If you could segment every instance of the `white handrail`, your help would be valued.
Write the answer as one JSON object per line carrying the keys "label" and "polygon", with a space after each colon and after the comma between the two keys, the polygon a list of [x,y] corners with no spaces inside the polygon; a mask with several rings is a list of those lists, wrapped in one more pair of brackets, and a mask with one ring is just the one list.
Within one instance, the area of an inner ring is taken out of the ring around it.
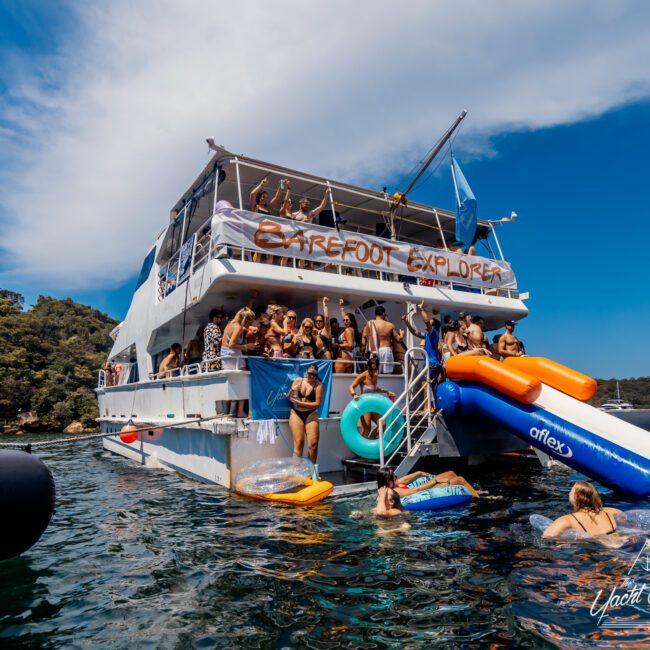
{"label": "white handrail", "polygon": [[[395,441],[405,428],[407,433],[406,438],[407,448],[410,453],[412,445],[411,434],[412,427],[410,413],[411,402],[421,393],[428,388],[429,361],[427,353],[420,347],[407,349],[404,357],[405,373],[404,371],[405,389],[378,421],[378,426],[380,453],[380,466],[384,467],[386,463],[385,454],[385,448],[389,447]],[[388,443],[383,440],[388,417],[397,410],[394,420],[405,414],[405,422],[392,436]],[[425,365],[420,372],[410,379],[410,362],[423,361]],[[430,404],[421,418],[415,426],[419,426],[426,417],[429,425],[431,421]],[[410,395],[410,391],[421,381],[425,382],[414,395]],[[398,406],[404,401],[403,407]],[[397,452],[397,448],[390,458]],[[398,449],[404,444],[403,442]]]}

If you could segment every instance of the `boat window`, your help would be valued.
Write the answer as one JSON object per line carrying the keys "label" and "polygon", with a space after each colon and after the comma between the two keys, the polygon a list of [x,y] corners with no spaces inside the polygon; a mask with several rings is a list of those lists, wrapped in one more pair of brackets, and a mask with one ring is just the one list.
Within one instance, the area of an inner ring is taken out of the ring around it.
{"label": "boat window", "polygon": [[152,268],[154,262],[155,256],[155,246],[147,255],[144,260],[136,285],[135,289],[136,291],[148,278]]}

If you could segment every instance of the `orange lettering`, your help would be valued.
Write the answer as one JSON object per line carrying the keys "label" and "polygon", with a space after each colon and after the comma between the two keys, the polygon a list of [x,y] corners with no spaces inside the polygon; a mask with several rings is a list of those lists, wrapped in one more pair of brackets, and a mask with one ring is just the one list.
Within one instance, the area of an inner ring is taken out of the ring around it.
{"label": "orange lettering", "polygon": [[325,252],[328,257],[335,257],[341,254],[342,242],[338,237],[334,236],[329,236],[327,243],[327,247]]}
{"label": "orange lettering", "polygon": [[392,246],[384,245],[386,246],[382,246],[382,249],[386,255],[386,266],[390,268],[391,262],[391,255],[393,251],[399,251],[401,247],[397,246]]}
{"label": "orange lettering", "polygon": [[[359,240],[357,248],[356,253],[357,260],[362,263],[366,262],[368,258],[370,253],[368,245],[363,241]],[[364,250],[363,254],[361,251],[362,247]]]}
{"label": "orange lettering", "polygon": [[309,253],[312,254],[315,247],[322,249],[327,254],[327,250],[323,242],[325,242],[326,238],[324,235],[313,235],[310,239]]}
{"label": "orange lettering", "polygon": [[422,259],[417,248],[410,247],[409,251],[409,255],[407,259],[406,265],[409,272],[414,272],[422,270],[421,258]]}
{"label": "orange lettering", "polygon": [[[276,222],[265,220],[260,223],[254,235],[254,242],[256,246],[265,249],[273,249],[280,248],[285,245],[285,237],[282,231],[282,226]],[[280,241],[273,241],[274,236],[279,238]]]}

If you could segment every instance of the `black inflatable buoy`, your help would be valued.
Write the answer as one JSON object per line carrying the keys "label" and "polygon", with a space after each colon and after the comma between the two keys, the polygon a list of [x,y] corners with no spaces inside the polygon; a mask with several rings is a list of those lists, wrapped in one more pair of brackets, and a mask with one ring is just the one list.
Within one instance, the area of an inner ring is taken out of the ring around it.
{"label": "black inflatable buoy", "polygon": [[50,471],[40,459],[24,451],[12,450],[0,450],[0,520],[3,532],[0,536],[0,561],[19,555],[33,546],[39,539],[47,527],[54,510],[55,498],[55,484]]}

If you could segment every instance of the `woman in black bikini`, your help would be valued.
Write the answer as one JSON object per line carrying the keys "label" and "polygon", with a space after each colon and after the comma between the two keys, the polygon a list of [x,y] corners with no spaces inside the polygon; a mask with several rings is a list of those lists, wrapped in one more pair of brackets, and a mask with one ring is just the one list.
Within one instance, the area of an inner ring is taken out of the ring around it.
{"label": "woman in black bikini", "polygon": [[302,456],[306,436],[308,445],[308,455],[314,464],[317,460],[319,436],[318,410],[323,398],[323,385],[318,379],[318,368],[312,364],[307,369],[306,377],[295,379],[287,396],[292,405],[289,420],[289,424],[293,438],[293,455]]}
{"label": "woman in black bikini", "polygon": [[592,536],[611,535],[617,531],[616,518],[624,518],[624,513],[619,509],[608,507],[603,507],[600,495],[595,487],[590,483],[578,480],[573,486],[569,494],[569,501],[575,512],[560,517],[547,527],[543,534],[544,538],[551,538],[558,537],[563,531],[574,530],[585,532]]}
{"label": "woman in black bikini", "polygon": [[323,344],[320,338],[314,334],[315,325],[313,320],[309,318],[305,318],[302,322],[298,334],[294,337],[293,344],[293,349],[297,357],[310,359],[319,358],[319,354],[321,354],[323,349]]}
{"label": "woman in black bikini", "polygon": [[[265,215],[270,215],[276,204],[284,187],[284,180],[280,181],[278,188],[270,202],[266,188],[268,184],[268,179],[266,176],[260,183],[251,190],[250,195],[250,211]],[[253,262],[260,262],[262,253],[256,252],[253,256]],[[272,264],[274,260],[274,256],[269,254],[266,262]]]}

